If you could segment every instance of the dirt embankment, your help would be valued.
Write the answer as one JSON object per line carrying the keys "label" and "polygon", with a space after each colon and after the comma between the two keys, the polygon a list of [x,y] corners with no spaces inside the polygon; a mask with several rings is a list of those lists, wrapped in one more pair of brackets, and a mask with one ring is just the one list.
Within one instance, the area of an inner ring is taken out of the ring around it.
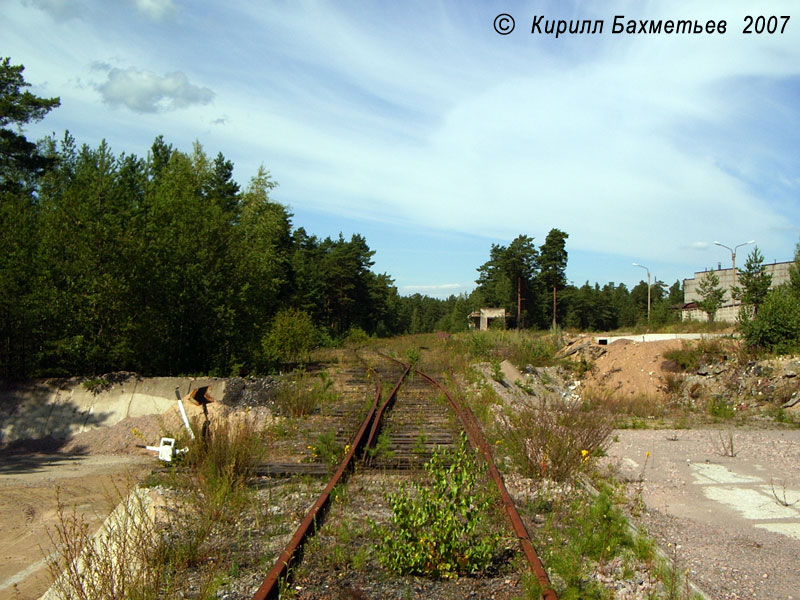
{"label": "dirt embankment", "polygon": [[582,388],[601,388],[620,395],[629,396],[636,395],[658,397],[665,393],[665,378],[670,368],[664,369],[664,353],[671,350],[680,349],[685,342],[677,339],[651,342],[638,342],[622,339],[613,342],[607,346],[597,346],[591,351],[595,356],[591,369],[586,375],[582,383]]}

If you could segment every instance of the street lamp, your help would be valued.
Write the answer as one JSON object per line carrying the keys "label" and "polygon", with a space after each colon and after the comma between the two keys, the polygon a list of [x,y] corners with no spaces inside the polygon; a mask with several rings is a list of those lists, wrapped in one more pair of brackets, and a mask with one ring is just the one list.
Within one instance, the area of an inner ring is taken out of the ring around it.
{"label": "street lamp", "polygon": [[728,249],[731,253],[732,262],[733,280],[732,288],[736,288],[736,266],[735,262],[736,258],[736,251],[739,247],[755,243],[755,239],[750,241],[736,245],[733,249],[717,241],[714,241],[714,244]]}
{"label": "street lamp", "polygon": [[647,271],[648,285],[648,326],[650,322],[651,302],[651,282],[650,273],[649,269],[645,266],[641,265],[637,263],[632,263],[633,266],[639,267],[644,269]]}

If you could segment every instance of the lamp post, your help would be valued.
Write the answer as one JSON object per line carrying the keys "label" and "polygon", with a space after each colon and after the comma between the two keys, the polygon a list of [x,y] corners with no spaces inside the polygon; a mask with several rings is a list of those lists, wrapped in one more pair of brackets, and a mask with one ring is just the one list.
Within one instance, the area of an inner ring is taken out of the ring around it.
{"label": "lamp post", "polygon": [[736,245],[733,249],[715,240],[713,244],[723,247],[727,249],[731,252],[732,265],[733,277],[733,281],[732,288],[736,288],[736,251],[739,247],[755,243],[755,239],[747,242]]}
{"label": "lamp post", "polygon": [[650,273],[649,269],[645,266],[641,265],[637,263],[632,263],[633,266],[639,267],[644,269],[647,271],[648,285],[648,310],[647,314],[648,318],[648,326],[650,322],[651,302],[651,280]]}

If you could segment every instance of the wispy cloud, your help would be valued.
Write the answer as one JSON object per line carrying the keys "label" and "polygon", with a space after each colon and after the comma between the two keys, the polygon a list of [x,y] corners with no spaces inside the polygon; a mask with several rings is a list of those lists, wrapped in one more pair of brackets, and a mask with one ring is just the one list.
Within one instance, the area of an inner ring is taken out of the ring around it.
{"label": "wispy cloud", "polygon": [[[408,282],[471,281],[484,256],[445,254],[447,243],[421,231],[460,235],[487,252],[490,242],[507,243],[522,232],[542,243],[550,227],[569,233],[570,280],[633,278],[630,262],[644,262],[669,281],[692,271],[705,252],[712,257],[711,240],[757,240],[766,256],[786,259],[795,246],[800,216],[797,193],[800,164],[800,30],[793,17],[784,35],[741,35],[743,16],[752,12],[750,2],[733,0],[654,2],[527,2],[514,5],[517,30],[510,36],[496,36],[491,23],[498,10],[489,3],[464,3],[453,0],[377,3],[261,2],[254,0],[223,4],[200,0],[184,11],[174,1],[132,0],[122,3],[89,4],[92,14],[64,28],[39,11],[12,4],[0,29],[19,61],[30,55],[40,81],[51,79],[64,101],[43,126],[110,140],[119,149],[143,152],[159,132],[181,147],[199,138],[207,148],[222,150],[237,166],[237,178],[245,182],[263,162],[281,184],[276,198],[337,228],[342,219],[384,227],[389,235],[409,237],[404,249],[391,249],[393,273],[410,264],[398,285],[405,290],[417,289]],[[727,19],[727,35],[611,35],[610,30],[615,13],[634,19]],[[524,24],[536,13],[552,18],[605,19],[603,35],[563,37],[530,34]],[[91,78],[79,69],[99,58],[108,61],[89,91],[67,83]],[[793,0],[772,0],[770,12],[792,15]],[[68,6],[55,0],[23,0],[40,6]],[[35,44],[19,31],[42,31]],[[159,23],[129,18],[133,9]],[[139,148],[131,148],[132,137],[144,138]],[[165,17],[180,11],[181,22]],[[413,262],[424,254],[438,258]]]}
{"label": "wispy cloud", "polygon": [[143,14],[152,20],[159,21],[164,19],[170,16],[176,12],[176,7],[173,0],[134,0],[137,9]]}
{"label": "wispy cloud", "polygon": [[124,106],[135,112],[144,113],[166,112],[196,105],[205,105],[212,101],[214,94],[211,89],[192,84],[184,73],[177,71],[161,76],[154,73],[133,68],[121,69],[112,67],[106,64],[98,64],[94,68],[107,73],[106,81],[95,85],[96,90],[102,95],[104,102],[114,107]]}

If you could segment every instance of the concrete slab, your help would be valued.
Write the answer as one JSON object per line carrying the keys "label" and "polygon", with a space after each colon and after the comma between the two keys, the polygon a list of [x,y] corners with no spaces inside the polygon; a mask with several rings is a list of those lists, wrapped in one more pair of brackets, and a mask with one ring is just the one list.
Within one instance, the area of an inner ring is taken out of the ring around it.
{"label": "concrete slab", "polygon": [[[788,598],[786,591],[796,589],[796,566],[800,556],[800,472],[797,468],[800,458],[800,430],[746,430],[732,428],[728,430],[631,430],[615,432],[618,441],[608,449],[610,460],[631,483],[629,489],[643,500],[648,510],[640,517],[647,527],[657,529],[662,541],[681,546],[681,558],[697,575],[698,584],[718,598]],[[736,556],[734,570],[720,578],[720,564]],[[737,456],[725,456],[725,441],[730,438],[736,446]]]}

